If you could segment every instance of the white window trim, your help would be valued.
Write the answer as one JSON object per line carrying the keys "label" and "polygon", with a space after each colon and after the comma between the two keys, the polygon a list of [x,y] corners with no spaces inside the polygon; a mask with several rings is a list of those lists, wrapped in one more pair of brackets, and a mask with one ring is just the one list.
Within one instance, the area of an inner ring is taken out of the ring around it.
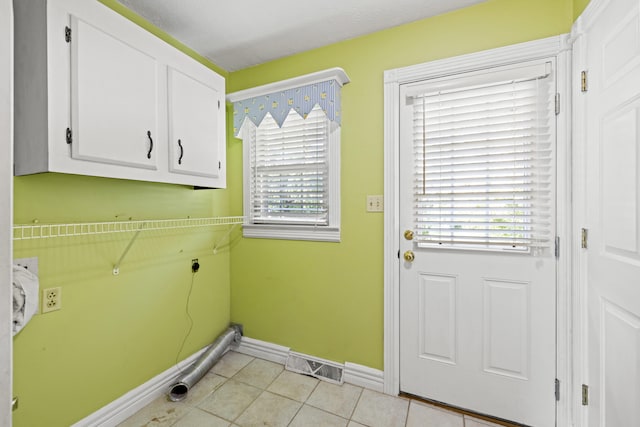
{"label": "white window trim", "polygon": [[571,208],[571,184],[570,129],[571,104],[569,88],[571,60],[571,48],[568,34],[538,40],[386,71],[384,75],[384,165],[385,170],[384,211],[384,380],[383,390],[385,394],[396,395],[400,392],[399,375],[400,371],[399,356],[400,352],[399,331],[399,276],[400,262],[398,258],[400,243],[399,212],[399,173],[398,169],[399,149],[399,125],[400,85],[407,83],[542,58],[557,57],[557,85],[562,105],[557,124],[557,226],[556,233],[563,243],[557,269],[557,377],[560,381],[560,399],[556,407],[558,425],[572,425],[576,410],[573,386],[576,369],[572,361],[573,349],[572,323],[574,315],[570,286],[572,282],[572,273],[570,261],[572,257]]}
{"label": "white window trim", "polygon": [[[281,239],[286,240],[302,240],[332,242],[340,242],[341,237],[340,230],[340,199],[340,140],[341,126],[331,121],[329,128],[328,148],[329,156],[329,226],[297,225],[251,224],[247,222],[249,217],[251,170],[245,166],[249,164],[249,143],[243,143],[243,211],[245,218],[245,223],[243,227],[243,236],[251,238]],[[257,97],[294,88],[331,80],[336,80],[341,87],[350,82],[349,78],[342,68],[336,67],[236,92],[228,94],[226,98],[227,102],[234,103],[245,99]],[[243,132],[254,131],[248,123],[241,130],[239,136],[246,142],[248,138]]]}
{"label": "white window trim", "polygon": [[[243,226],[243,237],[291,240],[302,240],[332,242],[340,242],[340,126],[330,122],[328,141],[329,167],[329,225],[325,226],[303,225],[253,224],[246,222]],[[255,126],[248,123],[242,128],[241,135],[244,141],[243,146],[243,211],[247,222],[250,217],[251,195],[250,187],[251,179],[251,169],[247,167],[249,163],[250,149],[249,136],[245,132],[255,132]]]}

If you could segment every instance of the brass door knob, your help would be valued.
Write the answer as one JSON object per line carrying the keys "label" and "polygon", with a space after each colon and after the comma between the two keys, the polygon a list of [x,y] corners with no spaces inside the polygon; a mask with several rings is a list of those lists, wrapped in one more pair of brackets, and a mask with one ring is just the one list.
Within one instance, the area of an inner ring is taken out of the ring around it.
{"label": "brass door knob", "polygon": [[404,257],[405,261],[409,262],[413,262],[415,258],[413,251],[409,250],[408,250],[404,252]]}
{"label": "brass door knob", "polygon": [[411,230],[407,230],[404,232],[404,236],[406,240],[413,240],[414,234],[415,233]]}

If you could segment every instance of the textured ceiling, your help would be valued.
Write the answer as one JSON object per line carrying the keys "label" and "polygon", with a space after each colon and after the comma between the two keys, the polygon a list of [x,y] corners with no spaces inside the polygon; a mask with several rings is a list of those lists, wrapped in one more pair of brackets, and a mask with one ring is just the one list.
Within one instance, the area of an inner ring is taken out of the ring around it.
{"label": "textured ceiling", "polygon": [[326,0],[314,2],[298,0],[118,0],[124,5],[224,69],[234,71],[304,51],[461,8],[484,1],[480,0]]}

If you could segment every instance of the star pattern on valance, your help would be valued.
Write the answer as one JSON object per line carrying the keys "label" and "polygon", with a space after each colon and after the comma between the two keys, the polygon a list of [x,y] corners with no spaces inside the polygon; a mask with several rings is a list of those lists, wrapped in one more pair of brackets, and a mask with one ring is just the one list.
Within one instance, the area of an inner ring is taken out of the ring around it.
{"label": "star pattern on valance", "polygon": [[312,109],[317,105],[323,110],[329,120],[341,124],[340,97],[341,86],[335,79],[322,82],[315,83],[242,100],[234,102],[234,135],[238,136],[243,125],[247,119],[258,126],[269,112],[280,128],[292,109],[296,111],[301,117],[306,118]]}

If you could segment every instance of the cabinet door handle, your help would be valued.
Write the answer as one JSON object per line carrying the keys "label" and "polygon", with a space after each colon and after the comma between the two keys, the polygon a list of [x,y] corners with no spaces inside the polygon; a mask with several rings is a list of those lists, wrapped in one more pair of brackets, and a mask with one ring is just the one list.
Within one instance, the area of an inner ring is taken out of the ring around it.
{"label": "cabinet door handle", "polygon": [[147,158],[150,159],[151,159],[151,155],[153,148],[153,140],[150,131],[147,131],[147,135],[149,140],[150,146],[149,144],[149,149],[147,154]]}
{"label": "cabinet door handle", "polygon": [[180,155],[178,160],[178,164],[181,165],[182,160],[184,153],[184,149],[183,147],[180,139],[178,139],[178,145],[180,149]]}

